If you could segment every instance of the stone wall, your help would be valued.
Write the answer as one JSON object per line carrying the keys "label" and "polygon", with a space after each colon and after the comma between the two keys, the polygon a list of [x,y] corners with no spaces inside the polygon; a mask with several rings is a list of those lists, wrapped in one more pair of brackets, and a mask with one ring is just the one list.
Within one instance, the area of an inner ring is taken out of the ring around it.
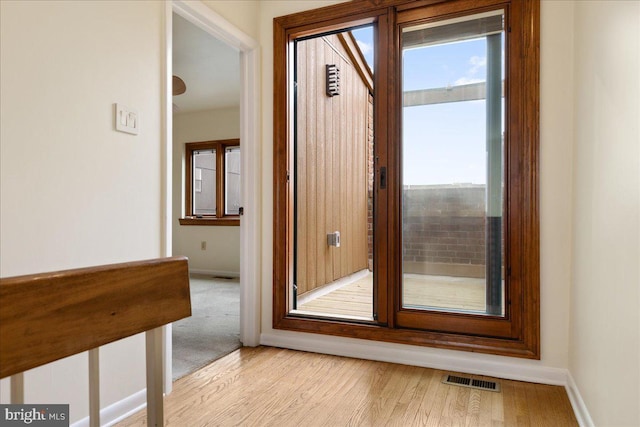
{"label": "stone wall", "polygon": [[[427,186],[406,186],[403,191],[403,262],[405,272],[428,273],[459,275],[483,275],[485,260],[485,185],[466,184],[461,185]],[[442,268],[438,271],[429,271],[429,264],[451,264],[463,268],[457,268],[458,273]],[[474,268],[464,268],[465,265]]]}
{"label": "stone wall", "polygon": [[[457,184],[455,185],[420,186],[406,186],[403,190],[403,270],[407,273],[434,274],[461,276],[484,277],[486,221],[485,202],[485,185]],[[373,172],[373,156],[369,160],[369,176],[368,189],[369,194],[368,221],[369,269],[373,264]]]}

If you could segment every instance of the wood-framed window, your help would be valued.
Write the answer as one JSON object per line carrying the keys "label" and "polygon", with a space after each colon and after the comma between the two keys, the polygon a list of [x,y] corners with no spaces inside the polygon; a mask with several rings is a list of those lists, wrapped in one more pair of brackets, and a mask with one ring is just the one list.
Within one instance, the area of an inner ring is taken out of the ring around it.
{"label": "wood-framed window", "polygon": [[239,225],[240,208],[240,143],[237,139],[185,143],[185,217],[179,219],[180,225]]}
{"label": "wood-framed window", "polygon": [[[274,19],[274,227],[273,328],[530,358],[540,358],[538,165],[539,51],[539,0],[422,0],[358,0]],[[438,77],[439,71],[457,69],[467,72]],[[369,49],[374,52],[369,68],[362,65]],[[331,92],[325,79],[325,67],[332,72]],[[342,291],[331,312],[323,308]],[[368,31],[370,39],[358,39],[360,30]],[[472,136],[455,139],[466,132],[475,132]],[[464,168],[481,170],[471,176]]]}

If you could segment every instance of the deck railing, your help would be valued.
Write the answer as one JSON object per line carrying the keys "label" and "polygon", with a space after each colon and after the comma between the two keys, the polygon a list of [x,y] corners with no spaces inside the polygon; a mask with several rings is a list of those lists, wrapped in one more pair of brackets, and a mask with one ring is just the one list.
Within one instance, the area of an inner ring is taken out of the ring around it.
{"label": "deck railing", "polygon": [[146,332],[146,368],[148,425],[162,426],[164,422],[163,405],[162,326],[191,315],[188,267],[187,258],[175,257],[38,274],[0,279],[0,378],[11,377],[11,403],[24,403],[23,371],[89,350],[89,395],[90,423],[91,427],[100,425],[99,372],[99,347],[142,332]]}

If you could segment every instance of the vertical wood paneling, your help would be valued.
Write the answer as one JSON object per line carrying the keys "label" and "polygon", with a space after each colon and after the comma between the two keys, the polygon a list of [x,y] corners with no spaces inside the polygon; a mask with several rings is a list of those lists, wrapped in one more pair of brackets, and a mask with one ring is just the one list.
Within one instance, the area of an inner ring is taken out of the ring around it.
{"label": "vertical wood paneling", "polygon": [[[297,248],[298,258],[307,259],[308,243],[307,208],[308,202],[307,197],[308,193],[307,188],[307,174],[298,167],[306,162],[308,139],[307,120],[302,118],[306,118],[311,112],[306,102],[303,101],[308,97],[307,74],[307,53],[308,49],[298,49],[297,55],[296,74],[297,93],[296,112],[297,116],[296,155],[296,202],[298,213],[296,230],[298,243]],[[307,263],[297,263],[296,268],[296,277],[304,279],[298,281],[298,293],[303,292],[307,289],[301,289],[300,286],[306,286],[307,280]]]}
{"label": "vertical wood paneling", "polygon": [[[324,109],[319,106],[320,98],[314,95],[321,89],[319,82],[322,74],[309,58],[324,58],[324,51],[312,44],[313,48],[307,56],[309,71],[309,81],[306,101],[302,99],[298,100],[305,102],[314,109],[315,114],[308,116],[313,122],[313,126],[309,128],[314,132],[309,134],[309,151],[312,155],[307,157],[309,168],[308,184],[309,194],[307,208],[312,220],[309,221],[309,242],[310,248],[307,261],[299,258],[298,262],[306,262],[309,266],[308,282],[307,284],[308,290],[315,288],[317,279],[324,281],[324,268],[320,268],[324,260],[324,248],[318,245],[318,239],[313,237],[324,228],[324,211],[318,208],[319,195],[316,191],[316,177],[322,178],[324,167],[323,133],[324,129],[317,124],[324,122]],[[314,259],[318,262],[308,262],[309,259]]]}
{"label": "vertical wood paneling", "polygon": [[327,134],[327,128],[326,124],[330,117],[327,113],[331,113],[326,104],[325,87],[325,72],[324,65],[327,60],[324,43],[319,39],[315,39],[317,55],[309,58],[309,66],[316,70],[315,91],[306,102],[316,103],[319,114],[317,118],[317,135],[315,142],[320,157],[317,162],[318,166],[315,177],[318,182],[318,204],[315,208],[319,214],[318,221],[315,231],[316,238],[315,243],[317,250],[317,258],[311,258],[305,261],[312,264],[317,263],[318,273],[314,281],[313,289],[331,281],[332,273],[332,266],[329,249],[326,244],[326,221],[330,218],[331,212],[330,199],[326,199],[326,183],[325,179],[326,169],[331,165],[330,146],[329,142],[330,134]]}
{"label": "vertical wood paneling", "polygon": [[[334,216],[335,220],[334,225],[335,229],[339,230],[343,233],[345,238],[349,238],[347,226],[348,225],[343,214],[344,204],[343,194],[344,192],[344,182],[348,175],[343,164],[343,149],[346,144],[345,130],[336,125],[334,125],[334,138],[333,144],[334,160],[334,176],[333,174],[334,190],[333,194]],[[349,95],[350,87],[348,68],[334,53],[334,63],[338,64],[341,70],[341,79],[342,83],[341,88],[341,95],[332,99],[334,106],[334,123],[338,121],[341,114],[348,114],[345,108],[345,103],[348,99]],[[334,272],[333,279],[335,280],[343,276],[342,257],[345,250],[333,250],[334,260]]]}
{"label": "vertical wood paneling", "polygon": [[[308,154],[305,165],[299,165],[301,174],[307,174],[308,184],[308,201],[307,206],[308,218],[309,242],[300,242],[308,245],[307,259],[317,259],[322,263],[322,252],[318,253],[317,241],[313,237],[317,231],[317,220],[324,220],[318,207],[323,205],[324,200],[317,200],[316,185],[316,165],[322,170],[323,166],[321,150],[320,157],[314,148],[318,147],[321,140],[322,126],[318,125],[323,122],[324,113],[323,109],[319,109],[316,102],[311,102],[318,90],[317,83],[319,79],[317,67],[313,67],[314,59],[322,52],[318,52],[315,45],[311,45],[307,56],[308,82],[307,99],[298,99],[298,102],[304,102],[314,111],[305,118],[309,121],[308,131]],[[316,274],[317,264],[299,260],[307,265],[308,272],[306,280],[308,290],[314,288],[316,284]],[[301,120],[306,119],[301,116]]]}
{"label": "vertical wood paneling", "polygon": [[[323,97],[323,103],[326,109],[325,126],[327,130],[326,135],[326,145],[328,158],[331,162],[328,162],[324,171],[324,182],[328,183],[325,189],[325,200],[326,206],[331,208],[326,212],[328,216],[324,234],[339,230],[340,225],[339,212],[339,205],[336,197],[339,193],[339,183],[340,177],[339,158],[337,150],[340,143],[339,139],[334,131],[339,130],[334,127],[334,112],[336,115],[341,113],[339,105],[341,95],[337,97]],[[330,267],[327,272],[326,282],[334,281],[337,277],[335,268],[339,268],[339,261],[338,257],[339,249],[327,246],[325,242],[325,247],[328,251],[328,258],[326,267]],[[323,38],[323,48],[325,52],[325,61],[316,65],[323,68],[326,64],[336,64],[342,70],[344,67],[341,61],[335,61],[334,52],[327,43],[325,38]],[[343,74],[341,74],[341,93],[345,90],[342,86]]]}
{"label": "vertical wood paneling", "polygon": [[[297,189],[297,277],[298,295],[302,294],[367,267],[367,139],[368,89],[354,68],[337,36],[333,35],[298,42],[297,87]],[[337,64],[341,74],[341,92],[339,96],[327,97],[325,90],[325,64]],[[341,248],[327,246],[327,234],[339,230],[341,234]]]}

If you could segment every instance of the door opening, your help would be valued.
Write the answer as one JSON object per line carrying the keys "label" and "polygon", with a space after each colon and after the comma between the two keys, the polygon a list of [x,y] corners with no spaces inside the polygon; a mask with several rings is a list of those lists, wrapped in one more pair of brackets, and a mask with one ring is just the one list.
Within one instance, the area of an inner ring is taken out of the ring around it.
{"label": "door opening", "polygon": [[[165,126],[164,145],[165,168],[164,173],[165,191],[163,244],[165,254],[171,255],[173,243],[172,229],[179,217],[172,209],[171,194],[176,192],[172,187],[172,159],[173,155],[172,136],[173,132],[171,83],[172,77],[172,20],[174,12],[207,33],[223,41],[239,54],[240,67],[238,74],[240,78],[239,135],[243,143],[243,151],[240,161],[240,168],[245,171],[241,185],[241,202],[244,212],[240,226],[240,280],[239,284],[240,298],[240,340],[246,346],[259,345],[260,318],[260,293],[259,256],[261,237],[259,232],[260,190],[260,165],[259,128],[259,52],[257,42],[199,1],[187,2],[174,0],[166,4],[165,13],[166,30],[165,71],[164,122]],[[172,367],[170,362],[172,351],[172,329],[169,325],[165,334],[164,346],[165,362],[165,393],[169,393],[171,389]]]}

